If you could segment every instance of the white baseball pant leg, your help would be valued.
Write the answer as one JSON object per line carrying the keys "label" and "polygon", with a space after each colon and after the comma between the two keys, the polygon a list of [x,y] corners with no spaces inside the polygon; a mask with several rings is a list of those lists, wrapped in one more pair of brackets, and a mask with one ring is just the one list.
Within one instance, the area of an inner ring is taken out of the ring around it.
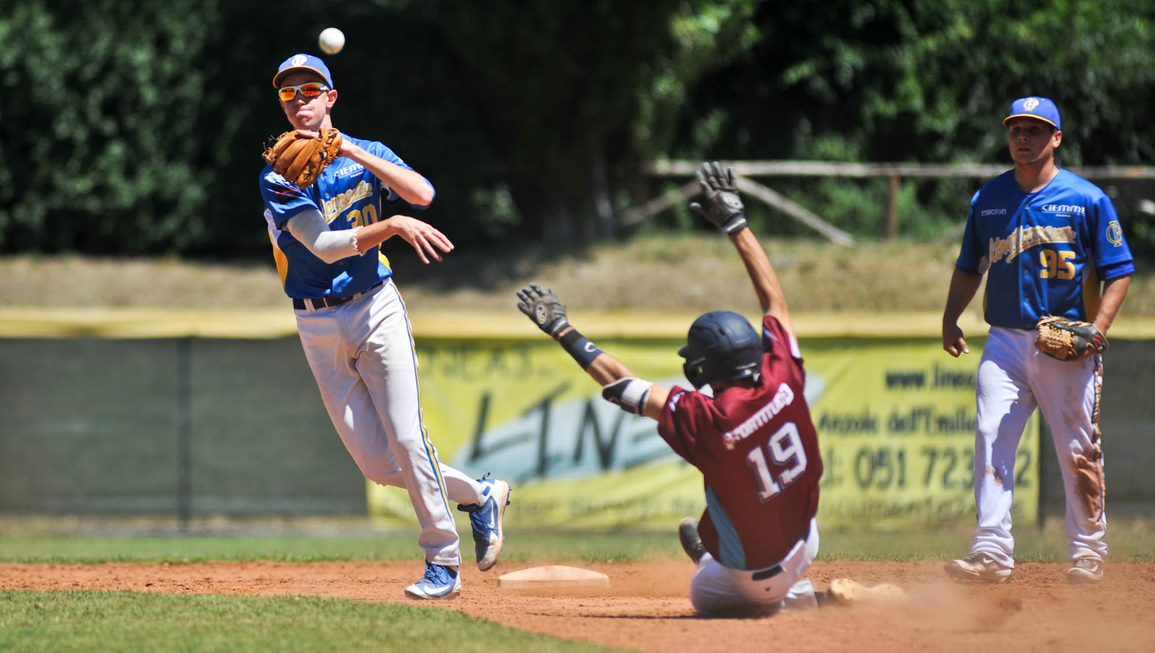
{"label": "white baseball pant leg", "polygon": [[738,570],[724,567],[707,552],[701,559],[691,585],[691,604],[701,614],[706,616],[754,610],[768,611],[805,609],[818,606],[813,586],[805,576],[817,556],[819,548],[819,536],[816,520],[812,520],[806,540],[800,541],[780,563],[764,570]]}
{"label": "white baseball pant leg", "polygon": [[368,296],[339,307],[314,311],[295,311],[303,348],[332,421],[348,451],[367,478],[406,488],[422,531],[418,542],[425,551],[427,562],[458,567],[461,559],[459,539],[449,506],[446,485],[436,451],[426,434],[421,414],[416,355],[403,302],[391,280]]}
{"label": "white baseball pant leg", "polygon": [[989,554],[1005,567],[1013,568],[1012,506],[1014,493],[1016,456],[1026,424],[1037,407],[1029,377],[1029,362],[1035,349],[1033,333],[995,327],[991,329],[979,366],[976,391],[977,421],[974,466],[974,490],[978,523],[974,536],[971,552]]}
{"label": "white baseball pant leg", "polygon": [[1008,567],[1013,567],[1014,538],[1011,532],[1015,461],[1025,425],[1037,407],[1041,409],[1050,429],[1066,491],[1066,527],[1072,560],[1087,557],[1102,560],[1106,555],[1106,518],[1104,508],[1105,487],[1098,423],[1098,410],[1102,374],[1101,357],[1097,356],[1080,361],[1057,361],[1040,352],[1034,347],[1035,332],[992,327],[978,372],[977,405],[978,419],[975,462],[975,493],[978,523],[971,551],[989,554]]}
{"label": "white baseball pant leg", "polygon": [[[369,450],[363,452],[362,457],[366,459],[365,465],[358,465],[367,478],[381,485],[408,489],[401,466],[395,458],[386,441],[378,439],[369,444]],[[488,500],[488,489],[472,477],[457,469],[440,462],[436,448],[426,435],[426,440],[438,462],[449,500],[464,505],[472,505]],[[414,379],[418,377],[419,362],[416,356],[416,346],[412,339],[411,328],[403,298],[395,284],[390,280],[381,292],[393,292],[405,315],[404,319],[405,337],[412,351],[413,371]],[[418,381],[414,380],[414,386],[417,390],[417,400],[415,404],[420,412],[420,393]],[[423,418],[419,416],[423,429]]]}
{"label": "white baseball pant leg", "polygon": [[1104,465],[1099,424],[1099,410],[1103,369],[1101,356],[1097,355],[1078,361],[1058,361],[1036,351],[1037,368],[1034,377],[1040,407],[1050,429],[1065,488],[1066,508],[1066,530],[1069,546],[1069,555],[1072,560],[1087,558],[1101,561],[1107,557]]}

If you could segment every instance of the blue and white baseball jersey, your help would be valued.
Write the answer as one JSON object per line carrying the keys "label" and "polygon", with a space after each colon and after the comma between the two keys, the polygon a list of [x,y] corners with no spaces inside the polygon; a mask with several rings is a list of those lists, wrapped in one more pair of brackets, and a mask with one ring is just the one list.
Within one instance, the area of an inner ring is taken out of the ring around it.
{"label": "blue and white baseball jersey", "polygon": [[[388,260],[376,247],[359,256],[349,257],[330,264],[316,257],[286,229],[288,220],[303,210],[312,209],[319,211],[333,231],[350,229],[375,223],[382,218],[383,205],[392,205],[404,201],[362,165],[346,157],[341,157],[326,169],[315,184],[303,190],[290,183],[268,166],[261,172],[260,189],[266,208],[265,214],[278,270],[286,293],[291,298],[312,299],[330,296],[344,297],[366,290],[392,276]],[[409,166],[389,148],[378,142],[342,136],[384,160],[410,170]]]}
{"label": "blue and white baseball jersey", "polygon": [[1133,258],[1110,198],[1094,184],[1063,168],[1045,188],[1035,193],[1025,193],[1017,183],[1012,169],[986,184],[973,196],[957,267],[966,273],[981,274],[988,265],[984,316],[991,326],[1032,330],[1041,317],[1052,315],[1085,321],[1093,320],[1099,309],[1100,282],[1127,276],[1134,272]]}

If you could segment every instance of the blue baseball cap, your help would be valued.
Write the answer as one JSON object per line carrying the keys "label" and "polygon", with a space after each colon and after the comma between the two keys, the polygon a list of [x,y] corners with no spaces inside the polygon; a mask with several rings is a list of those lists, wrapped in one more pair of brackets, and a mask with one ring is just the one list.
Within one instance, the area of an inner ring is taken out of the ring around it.
{"label": "blue baseball cap", "polygon": [[1010,112],[1003,121],[1004,126],[1011,120],[1015,118],[1030,118],[1050,124],[1057,129],[1061,131],[1061,122],[1059,110],[1054,102],[1050,98],[1032,96],[1015,100],[1012,104]]}
{"label": "blue baseball cap", "polygon": [[280,64],[277,71],[272,80],[272,84],[275,88],[279,88],[279,81],[284,75],[297,70],[304,70],[319,74],[325,81],[330,88],[335,88],[329,70],[323,61],[318,57],[302,53],[293,55]]}

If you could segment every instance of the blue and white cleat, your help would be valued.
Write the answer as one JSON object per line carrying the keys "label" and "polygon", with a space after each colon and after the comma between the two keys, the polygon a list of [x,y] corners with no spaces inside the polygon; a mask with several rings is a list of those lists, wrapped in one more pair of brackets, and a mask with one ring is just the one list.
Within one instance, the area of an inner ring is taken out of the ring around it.
{"label": "blue and white cleat", "polygon": [[406,589],[405,593],[409,598],[434,600],[455,598],[460,594],[461,586],[461,580],[457,568],[426,562],[426,570],[423,578]]}
{"label": "blue and white cleat", "polygon": [[510,501],[511,488],[508,482],[494,479],[488,479],[488,475],[479,481],[485,488],[488,497],[480,504],[466,505],[459,505],[458,509],[469,514],[474,541],[478,568],[482,571],[487,571],[496,565],[504,544],[503,515]]}

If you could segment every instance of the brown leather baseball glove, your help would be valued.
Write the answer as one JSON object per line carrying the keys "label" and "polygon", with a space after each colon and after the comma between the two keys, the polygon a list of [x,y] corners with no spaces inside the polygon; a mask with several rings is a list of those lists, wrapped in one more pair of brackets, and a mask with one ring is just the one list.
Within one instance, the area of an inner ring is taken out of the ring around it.
{"label": "brown leather baseball glove", "polygon": [[299,188],[304,189],[315,183],[324,169],[335,161],[340,156],[342,137],[338,129],[323,129],[317,136],[293,130],[282,133],[271,146],[264,151],[263,158],[280,175]]}
{"label": "brown leather baseball glove", "polygon": [[1092,324],[1050,315],[1039,321],[1036,327],[1036,347],[1045,354],[1059,360],[1077,360],[1106,351],[1109,346],[1107,338]]}

